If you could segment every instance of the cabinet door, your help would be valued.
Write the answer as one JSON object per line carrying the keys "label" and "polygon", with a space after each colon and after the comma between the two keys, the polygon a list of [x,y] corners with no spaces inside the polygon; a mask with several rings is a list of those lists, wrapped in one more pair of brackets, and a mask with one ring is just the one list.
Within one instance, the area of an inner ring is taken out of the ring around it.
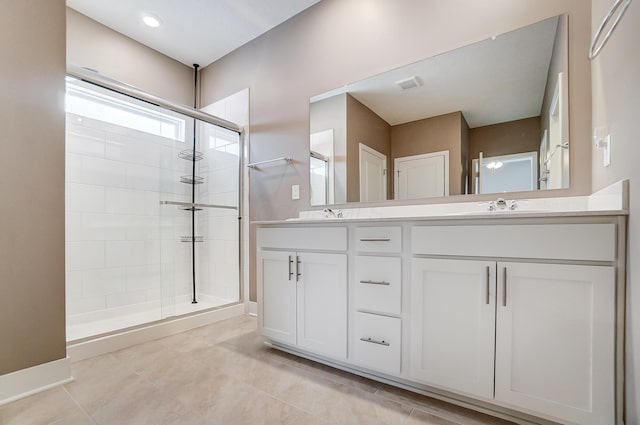
{"label": "cabinet door", "polygon": [[298,253],[297,262],[298,277],[297,294],[297,344],[301,347],[317,353],[339,358],[346,358],[347,350],[347,265],[346,254]]}
{"label": "cabinet door", "polygon": [[493,398],[495,315],[495,262],[466,260],[412,259],[411,306],[410,374],[411,378],[429,385],[484,398]]}
{"label": "cabinet door", "polygon": [[264,336],[283,342],[291,344],[296,344],[296,287],[295,264],[295,253],[289,252],[257,251],[257,273],[258,285],[259,325]]}
{"label": "cabinet door", "polygon": [[496,400],[546,416],[560,422],[598,425],[615,423],[614,408],[614,362],[615,276],[613,267],[573,265],[506,263],[498,263],[498,286],[496,336]]}

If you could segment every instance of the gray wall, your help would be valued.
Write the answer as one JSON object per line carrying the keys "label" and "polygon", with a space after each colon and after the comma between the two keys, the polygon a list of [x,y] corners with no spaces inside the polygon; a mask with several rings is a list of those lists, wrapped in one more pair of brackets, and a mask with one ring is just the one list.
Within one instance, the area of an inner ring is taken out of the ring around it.
{"label": "gray wall", "polygon": [[64,148],[65,0],[41,0],[17,1],[1,0],[0,5],[0,54],[3,60],[0,69],[0,192],[2,198],[0,216],[2,231],[0,238],[0,375],[66,357],[65,330]]}
{"label": "gray wall", "polygon": [[[324,0],[295,17],[203,69],[202,88],[203,104],[207,104],[247,87],[251,91],[250,114],[251,119],[250,157],[253,162],[283,156],[292,156],[296,161],[289,166],[277,165],[250,173],[250,220],[287,218],[297,215],[298,211],[309,208],[308,171],[309,97],[390,69],[491,37],[563,13],[569,13],[570,65],[570,130],[574,146],[572,150],[571,185],[570,190],[548,191],[540,194],[528,193],[526,197],[589,194],[591,187],[591,150],[590,145],[591,109],[591,68],[586,54],[589,44],[591,17],[589,3],[582,0],[487,0],[480,2],[465,0],[442,1],[438,0]],[[301,199],[293,202],[290,196],[292,184],[300,184]],[[448,198],[452,203],[470,199],[461,196]],[[489,199],[488,194],[474,199]],[[437,197],[428,202],[441,202]]]}
{"label": "gray wall", "polygon": [[193,105],[193,69],[152,49],[141,44],[83,15],[72,9],[67,8],[67,63],[96,70],[102,74],[118,81],[132,85],[154,95],[191,106]]}
{"label": "gray wall", "polygon": [[[640,425],[640,262],[640,178],[640,137],[638,131],[638,118],[640,114],[640,49],[637,44],[640,39],[640,2],[636,1],[631,3],[627,12],[609,41],[600,54],[592,63],[593,81],[593,128],[602,127],[605,133],[610,133],[612,138],[611,163],[610,167],[603,167],[602,151],[595,150],[593,156],[593,189],[597,190],[621,179],[630,179],[630,209],[627,252],[627,276],[626,399],[626,425]],[[594,32],[612,5],[611,0],[592,0]]]}

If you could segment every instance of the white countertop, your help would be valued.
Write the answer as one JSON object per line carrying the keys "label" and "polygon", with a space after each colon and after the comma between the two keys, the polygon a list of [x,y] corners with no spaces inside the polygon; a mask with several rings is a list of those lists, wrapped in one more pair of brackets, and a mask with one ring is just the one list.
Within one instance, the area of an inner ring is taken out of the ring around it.
{"label": "white countertop", "polygon": [[622,180],[588,196],[524,199],[516,199],[517,210],[507,210],[487,211],[488,202],[474,202],[408,205],[402,206],[364,207],[347,208],[340,210],[332,208],[343,213],[343,218],[325,218],[324,210],[301,211],[298,217],[282,220],[253,221],[250,223],[260,225],[281,224],[316,224],[362,222],[374,222],[387,221],[391,222],[404,221],[483,220],[502,220],[520,218],[549,218],[572,217],[607,216],[621,216],[628,215],[628,180]]}
{"label": "white countertop", "polygon": [[281,225],[285,224],[289,225],[308,224],[333,224],[337,225],[358,222],[382,222],[415,221],[441,221],[446,220],[465,221],[480,219],[484,220],[491,219],[498,221],[507,219],[526,218],[546,218],[569,217],[610,216],[621,216],[628,215],[628,210],[596,210],[594,211],[554,211],[500,212],[472,213],[466,214],[458,214],[454,213],[450,214],[425,216],[407,217],[380,217],[358,218],[330,218],[326,219],[322,218],[315,219],[311,218],[300,218],[281,220],[274,220],[252,221],[251,224],[262,225]]}

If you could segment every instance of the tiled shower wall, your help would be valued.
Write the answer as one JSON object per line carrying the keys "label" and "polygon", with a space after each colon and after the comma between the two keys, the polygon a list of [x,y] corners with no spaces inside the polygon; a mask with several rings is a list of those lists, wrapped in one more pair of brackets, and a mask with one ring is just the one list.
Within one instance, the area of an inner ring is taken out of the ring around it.
{"label": "tiled shower wall", "polygon": [[[180,176],[191,173],[191,163],[176,157],[180,150],[190,148],[192,125],[187,123],[187,144],[68,113],[67,118],[66,188],[67,206],[67,306],[68,322],[99,320],[142,310],[155,310],[160,318],[161,296],[165,304],[190,300],[191,284],[191,258],[190,243],[179,243],[179,235],[190,235],[190,213],[168,205],[160,206],[159,200],[191,201],[191,186],[179,182]],[[238,266],[238,227],[237,212],[232,210],[205,210],[197,213],[197,234],[204,236],[206,242],[196,244],[198,295],[200,299],[214,298],[218,304],[239,299]],[[237,156],[220,150],[220,144],[228,144],[229,134],[225,135],[225,143],[216,140],[218,129],[203,123],[197,130],[206,159],[197,163],[197,173],[205,178],[205,184],[197,186],[196,202],[237,205],[238,171]],[[171,263],[171,292],[161,286],[161,266]],[[161,231],[171,233],[173,237],[161,239]],[[173,299],[166,299],[169,292]]]}
{"label": "tiled shower wall", "polygon": [[[171,173],[161,171],[161,167],[173,158],[173,141],[168,139],[68,113],[67,118],[66,163],[66,232],[67,314],[72,315],[118,308],[134,304],[149,303],[154,307],[159,307],[160,295],[160,199],[161,177]],[[176,189],[186,191],[187,187],[173,185]]]}

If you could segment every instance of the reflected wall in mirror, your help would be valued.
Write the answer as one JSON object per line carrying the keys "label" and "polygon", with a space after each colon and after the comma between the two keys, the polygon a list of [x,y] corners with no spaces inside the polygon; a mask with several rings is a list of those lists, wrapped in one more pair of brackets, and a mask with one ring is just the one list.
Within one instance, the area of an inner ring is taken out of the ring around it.
{"label": "reflected wall in mirror", "polygon": [[313,97],[310,102],[310,183],[311,205],[372,201],[414,199],[476,193],[495,193],[569,187],[568,58],[567,15],[562,15],[393,70]]}

